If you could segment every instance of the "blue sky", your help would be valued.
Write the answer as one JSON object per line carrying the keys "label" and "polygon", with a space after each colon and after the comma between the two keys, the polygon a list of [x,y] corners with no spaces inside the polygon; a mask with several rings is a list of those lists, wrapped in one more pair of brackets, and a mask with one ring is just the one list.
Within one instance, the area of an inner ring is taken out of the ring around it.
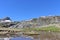
{"label": "blue sky", "polygon": [[55,15],[60,15],[60,0],[0,0],[0,18],[3,18],[7,16],[11,17],[12,20],[24,20],[38,17],[42,16]]}

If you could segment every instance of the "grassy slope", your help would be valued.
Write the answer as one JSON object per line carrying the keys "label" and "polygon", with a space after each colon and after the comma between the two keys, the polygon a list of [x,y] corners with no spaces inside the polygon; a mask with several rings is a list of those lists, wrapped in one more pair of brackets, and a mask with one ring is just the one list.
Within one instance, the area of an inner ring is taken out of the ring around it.
{"label": "grassy slope", "polygon": [[34,31],[32,30],[37,31],[51,31],[60,32],[60,28],[54,26],[51,26],[47,27],[35,28],[24,29],[24,31]]}
{"label": "grassy slope", "polygon": [[60,28],[54,26],[50,26],[48,27],[44,27],[36,29],[38,31],[42,30],[49,31],[60,31]]}

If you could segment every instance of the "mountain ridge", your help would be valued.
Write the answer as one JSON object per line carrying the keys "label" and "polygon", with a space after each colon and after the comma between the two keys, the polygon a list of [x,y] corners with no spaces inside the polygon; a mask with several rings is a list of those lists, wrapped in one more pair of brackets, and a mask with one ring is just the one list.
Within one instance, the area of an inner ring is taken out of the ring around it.
{"label": "mountain ridge", "polygon": [[[6,27],[15,28],[35,28],[33,27],[37,28],[51,24],[60,24],[60,16],[40,16],[42,17],[34,18],[29,20],[19,21],[13,21],[9,18],[11,17],[6,17],[1,20],[0,18],[0,26],[2,27]],[[1,22],[2,21],[4,22]],[[2,25],[3,26],[1,26],[1,25]]]}

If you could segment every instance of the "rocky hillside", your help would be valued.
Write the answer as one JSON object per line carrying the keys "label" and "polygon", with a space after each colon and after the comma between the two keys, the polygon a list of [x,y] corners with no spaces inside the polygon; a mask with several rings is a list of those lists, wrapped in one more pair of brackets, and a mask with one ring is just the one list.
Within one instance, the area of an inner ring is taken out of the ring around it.
{"label": "rocky hillside", "polygon": [[35,26],[35,28],[44,26],[52,24],[60,24],[60,16],[42,16],[38,18],[34,18],[31,20],[25,21],[27,20],[23,21],[13,21],[8,17],[6,17],[2,19],[0,19],[0,27],[4,27],[17,28],[34,28]]}

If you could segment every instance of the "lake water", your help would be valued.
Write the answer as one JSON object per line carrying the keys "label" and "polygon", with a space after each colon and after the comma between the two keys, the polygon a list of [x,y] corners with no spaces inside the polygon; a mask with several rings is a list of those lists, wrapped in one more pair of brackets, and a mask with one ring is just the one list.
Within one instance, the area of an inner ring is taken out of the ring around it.
{"label": "lake water", "polygon": [[[29,35],[25,36],[27,35],[20,36],[16,36],[11,38],[11,40],[60,40],[60,32],[53,32],[43,31],[38,32],[41,34],[37,35]],[[2,38],[1,40],[3,40]]]}
{"label": "lake water", "polygon": [[[8,38],[11,40],[35,40],[31,37],[10,37],[12,38]],[[0,40],[4,40],[4,38],[0,38]],[[7,40],[6,38],[5,40]]]}
{"label": "lake water", "polygon": [[17,37],[15,38],[11,38],[11,40],[35,40],[29,37]]}

